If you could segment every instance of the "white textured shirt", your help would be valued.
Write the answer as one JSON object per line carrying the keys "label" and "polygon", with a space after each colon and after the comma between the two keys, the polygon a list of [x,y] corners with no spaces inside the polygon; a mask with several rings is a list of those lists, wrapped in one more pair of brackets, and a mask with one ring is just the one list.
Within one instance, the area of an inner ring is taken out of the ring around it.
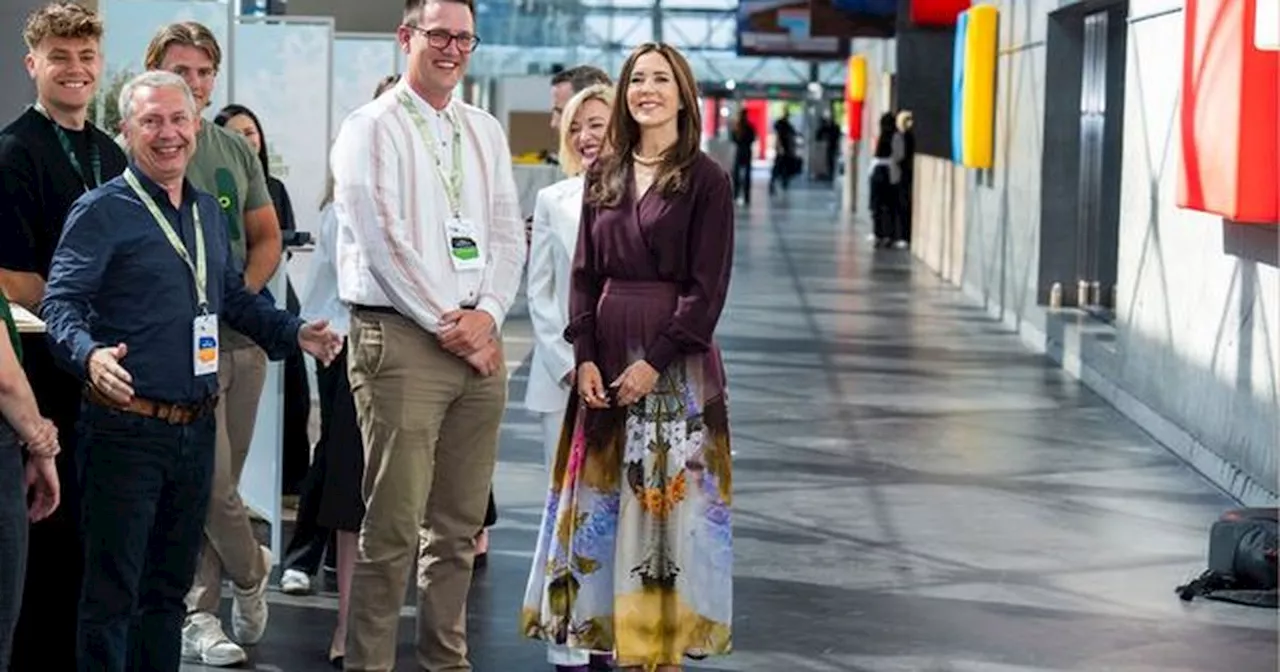
{"label": "white textured shirt", "polygon": [[[469,305],[489,313],[500,329],[519,289],[526,248],[523,227],[506,134],[496,119],[482,109],[454,100],[438,112],[424,101],[402,80],[389,95],[384,95],[356,110],[344,121],[331,153],[338,230],[337,243],[339,297],[346,303],[393,308],[434,334],[441,314]],[[427,141],[441,143],[435,148],[448,170],[452,159],[453,124],[461,124],[463,176],[461,195],[461,216],[476,225],[478,243],[486,262],[482,269],[456,270],[452,262],[445,223],[452,217],[444,185]],[[432,138],[424,138],[399,98],[403,90],[427,122]]]}
{"label": "white textured shirt", "polygon": [[299,316],[306,321],[327,320],[332,331],[345,338],[349,331],[349,309],[338,297],[336,253],[337,218],[333,205],[329,204],[322,209],[317,234],[316,244],[311,262],[311,272],[306,293],[301,301]]}

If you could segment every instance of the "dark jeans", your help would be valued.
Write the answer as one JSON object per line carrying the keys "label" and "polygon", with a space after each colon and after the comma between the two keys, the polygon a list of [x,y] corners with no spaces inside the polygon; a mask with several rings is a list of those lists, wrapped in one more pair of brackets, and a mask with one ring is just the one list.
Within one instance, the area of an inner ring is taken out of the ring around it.
{"label": "dark jeans", "polygon": [[9,668],[13,636],[17,623],[23,596],[28,530],[24,477],[24,462],[16,434],[4,420],[0,418],[0,672],[6,672]]}
{"label": "dark jeans", "polygon": [[192,585],[210,496],[215,453],[216,423],[212,413],[187,426],[179,426],[86,403],[81,413],[79,455],[82,471],[85,572],[78,618],[79,672],[176,672],[180,665],[181,629],[185,613],[184,597]]}

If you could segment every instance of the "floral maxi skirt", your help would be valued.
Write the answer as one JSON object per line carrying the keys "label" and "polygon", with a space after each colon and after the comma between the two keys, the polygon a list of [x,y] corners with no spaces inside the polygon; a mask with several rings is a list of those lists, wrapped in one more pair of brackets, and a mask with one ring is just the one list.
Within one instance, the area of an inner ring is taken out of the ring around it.
{"label": "floral maxi skirt", "polygon": [[525,636],[575,648],[614,654],[619,666],[681,665],[685,656],[699,658],[731,651],[732,580],[731,467],[727,412],[718,352],[679,360],[662,373],[652,393],[629,408],[590,411],[572,396],[552,474],[551,483],[522,611],[521,626]]}

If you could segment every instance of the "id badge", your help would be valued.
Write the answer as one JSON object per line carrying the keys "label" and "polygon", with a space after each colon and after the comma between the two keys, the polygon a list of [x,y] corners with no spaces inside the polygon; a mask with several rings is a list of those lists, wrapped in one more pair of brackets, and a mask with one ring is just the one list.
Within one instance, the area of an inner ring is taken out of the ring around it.
{"label": "id badge", "polygon": [[480,246],[478,232],[475,226],[469,220],[453,217],[446,221],[446,232],[448,248],[451,260],[456,270],[476,270],[485,268],[485,261],[483,251]]}
{"label": "id badge", "polygon": [[218,320],[216,315],[201,315],[196,317],[193,323],[193,351],[194,375],[198,377],[217,373],[219,360],[219,345]]}

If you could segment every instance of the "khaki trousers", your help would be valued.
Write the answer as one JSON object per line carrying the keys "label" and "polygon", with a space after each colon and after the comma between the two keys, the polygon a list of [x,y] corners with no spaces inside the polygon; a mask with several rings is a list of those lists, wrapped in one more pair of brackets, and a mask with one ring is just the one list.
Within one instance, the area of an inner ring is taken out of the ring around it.
{"label": "khaki trousers", "polygon": [[390,672],[395,666],[397,631],[410,571],[416,559],[418,571],[417,664],[432,672],[468,670],[466,634],[466,603],[472,577],[475,549],[474,538],[482,529],[495,462],[499,430],[507,395],[506,368],[487,378],[437,344],[437,338],[404,317],[356,309],[351,319],[349,376],[366,451],[363,489],[367,510],[361,530],[352,588],[345,664],[347,670]]}
{"label": "khaki trousers", "polygon": [[270,569],[265,563],[251,525],[249,515],[238,490],[241,475],[251,444],[260,398],[264,384],[267,362],[266,353],[255,345],[220,351],[218,377],[220,395],[216,409],[217,431],[215,466],[208,516],[204,531],[204,542],[192,587],[186,598],[188,611],[218,614],[224,573],[238,586],[248,588],[257,585]]}

